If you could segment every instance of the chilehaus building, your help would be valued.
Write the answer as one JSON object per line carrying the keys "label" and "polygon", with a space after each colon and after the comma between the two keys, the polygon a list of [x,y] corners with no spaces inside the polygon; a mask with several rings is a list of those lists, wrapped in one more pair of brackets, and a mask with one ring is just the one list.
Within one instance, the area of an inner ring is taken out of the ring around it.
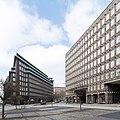
{"label": "chilehaus building", "polygon": [[51,101],[53,98],[53,82],[52,78],[50,78],[44,73],[29,62],[26,60],[21,56],[17,53],[14,58],[14,61],[13,66],[9,72],[9,75],[6,81],[5,88],[5,92],[8,93],[9,93],[7,100],[8,102],[8,99],[11,103],[16,104],[20,104],[32,102],[33,103],[44,101],[47,102],[47,101]]}
{"label": "chilehaus building", "polygon": [[116,103],[120,103],[120,0],[113,0],[108,6],[92,24],[78,40],[70,49],[66,54],[65,57],[65,71],[66,93],[66,101],[69,102],[79,102],[79,99],[80,100],[85,103],[104,103],[109,104]]}

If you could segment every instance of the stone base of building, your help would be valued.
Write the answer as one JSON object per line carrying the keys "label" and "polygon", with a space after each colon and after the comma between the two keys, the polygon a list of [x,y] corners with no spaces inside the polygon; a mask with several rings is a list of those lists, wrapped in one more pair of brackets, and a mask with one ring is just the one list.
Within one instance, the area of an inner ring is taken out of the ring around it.
{"label": "stone base of building", "polygon": [[101,103],[109,104],[120,103],[120,93],[99,93],[101,94],[96,94],[86,95],[86,103],[98,103],[103,104]]}
{"label": "stone base of building", "polygon": [[101,104],[113,104],[120,103],[120,93],[114,93],[110,92],[112,93],[105,93],[91,94],[86,94],[86,101],[84,101],[79,97],[77,95],[69,96],[66,97],[66,103],[79,103],[81,99],[82,104],[83,103],[92,104],[96,103]]}

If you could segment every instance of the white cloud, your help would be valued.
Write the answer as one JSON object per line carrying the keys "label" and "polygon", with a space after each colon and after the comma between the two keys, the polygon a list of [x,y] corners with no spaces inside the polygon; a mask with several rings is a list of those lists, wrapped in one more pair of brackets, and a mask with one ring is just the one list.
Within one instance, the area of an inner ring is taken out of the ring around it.
{"label": "white cloud", "polygon": [[[65,34],[62,27],[58,27],[58,26],[47,19],[41,18],[38,15],[36,10],[34,14],[30,14],[27,10],[29,9],[34,11],[34,9],[24,5],[19,1],[21,0],[0,0],[0,56],[1,54],[0,63],[0,76],[8,75],[8,71],[13,64],[13,57],[14,55],[17,51],[24,57],[29,61],[51,77],[53,77],[55,81],[55,85],[59,86],[63,85],[64,81],[64,60],[65,54],[68,50],[69,48],[61,44],[67,41],[68,40],[64,41],[66,35]],[[80,0],[75,4],[70,5],[70,8],[65,17],[64,29],[67,33],[67,35],[71,43],[73,43],[79,38],[81,33],[83,33],[90,24],[96,17],[101,10],[101,6],[98,4],[99,0]],[[43,46],[47,46],[48,48],[42,47]],[[7,70],[5,74],[4,75],[5,70]],[[48,47],[49,45],[52,47]],[[3,71],[3,67],[5,68]]]}
{"label": "white cloud", "polygon": [[72,44],[79,39],[79,38],[87,29],[97,17],[102,11],[103,9],[103,5],[101,5],[99,0],[80,0],[75,4],[71,4],[68,11],[65,16],[65,22],[63,26],[64,28],[67,33],[67,35],[69,39]]}
{"label": "white cloud", "polygon": [[[54,24],[49,20],[42,18],[38,17],[38,15],[36,11],[35,10],[35,14],[30,14],[29,11],[27,11],[25,10],[34,9],[24,5],[18,0],[0,0],[0,55],[2,56],[0,60],[0,76],[4,77],[5,78],[7,74],[8,76],[8,71],[13,64],[13,57],[16,52],[26,46],[38,44],[47,46],[61,44],[62,40],[65,38],[64,35],[62,28],[58,27],[56,24]],[[41,52],[39,53],[41,53],[45,58],[43,49],[42,48],[43,53]],[[34,50],[34,53],[40,52],[35,50]],[[47,59],[46,60],[49,64],[49,59]],[[47,67],[42,66],[42,68],[44,68],[45,69]],[[30,53],[31,57],[34,55]],[[54,62],[55,64],[55,59],[53,59]],[[24,52],[24,54],[29,51]],[[38,61],[36,62],[37,64],[38,62]],[[37,50],[37,45],[36,48]],[[62,59],[63,61],[63,56]],[[34,61],[32,61],[33,62],[34,64]],[[57,65],[57,60],[56,63]],[[4,71],[3,69],[4,67]],[[5,71],[6,69],[6,73]]]}
{"label": "white cloud", "polygon": [[61,42],[64,38],[64,35],[62,29],[57,26],[50,21],[46,19],[40,19],[37,14],[37,13],[33,15],[29,14],[29,12],[25,11],[25,7],[27,7],[23,5],[17,0],[11,0],[13,1],[5,0],[1,0],[0,3],[0,44],[0,48],[4,50],[14,49],[17,49],[22,46],[30,44],[42,44],[46,45],[53,44],[57,44]]}
{"label": "white cloud", "polygon": [[30,62],[34,65],[38,67],[39,69],[45,73],[50,77],[53,77],[55,85],[56,86],[64,86],[65,81],[64,77],[64,73],[65,69],[64,71],[65,66],[64,68],[65,58],[65,54],[68,50],[69,48],[65,46],[61,45],[55,45],[51,47],[47,48],[45,48],[41,46],[37,45],[32,45],[34,46],[27,46],[19,50],[19,54],[21,55]]}

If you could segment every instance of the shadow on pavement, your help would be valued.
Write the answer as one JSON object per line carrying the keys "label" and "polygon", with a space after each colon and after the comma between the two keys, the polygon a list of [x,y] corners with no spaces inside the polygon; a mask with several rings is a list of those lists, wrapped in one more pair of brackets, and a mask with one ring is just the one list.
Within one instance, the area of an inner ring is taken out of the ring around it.
{"label": "shadow on pavement", "polygon": [[100,115],[100,117],[111,118],[120,120],[120,112],[113,112],[115,113],[103,114],[105,115]]}

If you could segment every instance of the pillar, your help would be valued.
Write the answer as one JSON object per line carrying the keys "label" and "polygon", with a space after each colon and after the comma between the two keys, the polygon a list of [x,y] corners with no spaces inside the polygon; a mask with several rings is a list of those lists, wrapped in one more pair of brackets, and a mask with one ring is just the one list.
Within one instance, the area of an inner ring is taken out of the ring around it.
{"label": "pillar", "polygon": [[97,96],[98,96],[98,105],[100,102],[100,97],[99,92]]}
{"label": "pillar", "polygon": [[86,103],[88,103],[88,96],[86,94]]}
{"label": "pillar", "polygon": [[108,100],[108,93],[105,93],[105,103],[108,104],[109,103]]}
{"label": "pillar", "polygon": [[91,96],[91,103],[93,103],[93,93]]}

